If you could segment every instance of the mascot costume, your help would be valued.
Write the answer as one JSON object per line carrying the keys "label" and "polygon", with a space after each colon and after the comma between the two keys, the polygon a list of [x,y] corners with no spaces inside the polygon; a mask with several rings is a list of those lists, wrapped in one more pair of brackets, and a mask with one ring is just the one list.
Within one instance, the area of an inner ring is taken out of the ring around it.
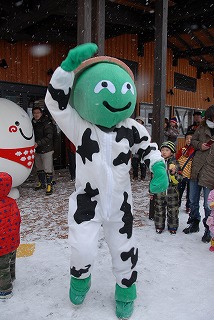
{"label": "mascot costume", "polygon": [[91,284],[91,273],[96,255],[100,227],[103,226],[105,237],[109,247],[112,259],[113,271],[116,281],[115,293],[116,309],[116,314],[119,319],[128,319],[132,314],[136,297],[136,289],[138,250],[135,244],[133,234],[133,215],[131,187],[129,174],[131,154],[141,152],[143,160],[153,173],[153,178],[150,184],[150,192],[157,193],[167,190],[168,180],[164,162],[156,143],[151,143],[149,134],[144,126],[129,118],[133,113],[136,102],[136,90],[132,73],[128,66],[118,59],[106,56],[102,56],[91,58],[97,50],[96,44],[87,43],[70,50],[67,57],[55,71],[48,87],[45,102],[51,114],[63,132],[76,145],[76,179],[75,192],[70,196],[68,220],[69,224],[69,241],[71,249],[70,264],[70,271],[71,275],[69,296],[72,303],[78,305],[83,302]]}
{"label": "mascot costume", "polygon": [[35,142],[32,124],[30,119],[27,113],[23,109],[13,102],[6,99],[0,98],[0,171],[8,173],[12,178],[12,188],[8,196],[15,199],[19,198],[19,192],[17,188],[19,186],[27,179],[31,172],[34,163],[35,147],[34,149]]}

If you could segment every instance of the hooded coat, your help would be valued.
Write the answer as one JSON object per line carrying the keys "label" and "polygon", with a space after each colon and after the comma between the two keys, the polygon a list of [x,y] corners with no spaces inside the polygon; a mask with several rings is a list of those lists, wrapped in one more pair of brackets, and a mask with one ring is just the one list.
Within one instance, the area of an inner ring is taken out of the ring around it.
{"label": "hooded coat", "polygon": [[20,227],[21,219],[19,210],[16,201],[8,196],[11,189],[12,183],[12,179],[10,175],[4,172],[0,172],[0,257],[14,251],[17,249],[20,243]]}
{"label": "hooded coat", "polygon": [[194,157],[193,159],[192,166],[191,179],[194,180],[198,180],[198,184],[201,186],[206,187],[210,189],[214,189],[214,177],[213,173],[214,169],[214,144],[212,145],[211,146],[209,150],[203,151],[201,149],[202,144],[207,142],[212,138],[213,140],[214,136],[211,135],[211,131],[209,127],[205,124],[203,124],[196,130],[192,138],[191,143],[191,144],[194,148],[196,152]]}

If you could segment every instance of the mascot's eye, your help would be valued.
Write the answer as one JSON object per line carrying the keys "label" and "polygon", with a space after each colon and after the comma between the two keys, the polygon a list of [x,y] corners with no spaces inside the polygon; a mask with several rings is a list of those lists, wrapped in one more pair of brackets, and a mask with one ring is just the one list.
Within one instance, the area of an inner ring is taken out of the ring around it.
{"label": "mascot's eye", "polygon": [[15,123],[16,126],[19,126],[20,124],[17,120]]}
{"label": "mascot's eye", "polygon": [[121,92],[122,94],[126,94],[127,92],[128,90],[129,92],[129,89],[134,96],[134,89],[131,83],[127,82],[125,82],[122,87]]}
{"label": "mascot's eye", "polygon": [[99,92],[104,89],[108,89],[111,93],[115,93],[116,91],[116,89],[112,82],[107,80],[100,80],[102,81],[98,82],[94,89],[95,94],[96,93],[100,93]]}

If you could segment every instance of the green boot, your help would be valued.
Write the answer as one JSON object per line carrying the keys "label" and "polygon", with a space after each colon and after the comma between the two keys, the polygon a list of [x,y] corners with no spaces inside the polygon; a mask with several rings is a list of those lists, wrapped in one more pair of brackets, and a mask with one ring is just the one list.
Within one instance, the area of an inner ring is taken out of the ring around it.
{"label": "green boot", "polygon": [[73,304],[78,305],[82,304],[86,296],[86,295],[90,288],[91,284],[91,274],[88,278],[84,279],[79,279],[72,277],[71,276],[70,285],[70,289],[69,294],[70,300]]}
{"label": "green boot", "polygon": [[116,316],[120,319],[121,319],[125,320],[130,318],[133,312],[134,308],[134,299],[135,301],[137,295],[136,292],[136,288],[135,284],[128,288],[123,288],[116,284],[115,292],[116,308]]}

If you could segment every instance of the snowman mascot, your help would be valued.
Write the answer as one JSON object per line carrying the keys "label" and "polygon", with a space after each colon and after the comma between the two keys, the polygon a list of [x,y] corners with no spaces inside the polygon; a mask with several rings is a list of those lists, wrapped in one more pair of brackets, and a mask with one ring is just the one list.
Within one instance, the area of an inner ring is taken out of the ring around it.
{"label": "snowman mascot", "polygon": [[130,169],[131,154],[140,152],[144,161],[153,174],[153,178],[150,184],[150,192],[157,193],[167,190],[168,180],[164,162],[156,143],[151,143],[151,139],[145,127],[130,118],[134,110],[136,102],[136,89],[132,72],[125,63],[115,58],[104,56],[91,58],[97,50],[96,44],[87,43],[70,50],[66,58],[53,74],[46,95],[45,102],[51,114],[63,132],[76,145],[76,179],[75,192],[70,196],[68,217],[69,229],[69,239],[71,251],[70,262],[70,272],[71,276],[69,296],[72,303],[76,305],[82,304],[91,284],[91,273],[97,251],[97,246],[99,231],[102,225],[112,259],[113,271],[116,281],[115,288],[116,316],[120,319],[128,319],[132,314],[136,297],[136,290],[138,249],[135,243],[133,233],[133,213],[130,177],[129,173]]}
{"label": "snowman mascot", "polygon": [[27,179],[31,172],[33,165],[34,161],[35,147],[34,149],[35,142],[32,124],[28,115],[23,109],[13,102],[6,99],[0,98],[0,172],[5,172],[9,174],[12,178],[12,188],[8,196],[17,199],[19,196],[19,190],[16,188],[19,186]]}

